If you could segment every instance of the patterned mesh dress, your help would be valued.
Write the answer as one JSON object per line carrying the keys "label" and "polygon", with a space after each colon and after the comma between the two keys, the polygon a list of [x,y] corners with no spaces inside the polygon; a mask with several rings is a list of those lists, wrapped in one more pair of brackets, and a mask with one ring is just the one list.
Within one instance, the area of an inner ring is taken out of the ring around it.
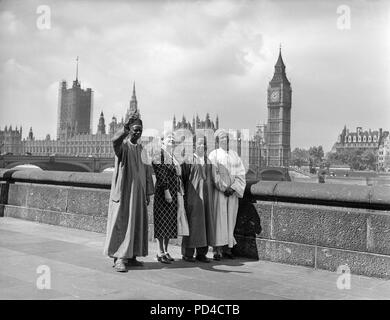
{"label": "patterned mesh dress", "polygon": [[[181,177],[177,175],[176,167],[172,160],[172,156],[162,149],[161,154],[153,160],[152,164],[156,179],[154,202],[153,212],[154,218],[154,238],[177,238],[177,208],[178,210],[177,194],[180,189],[180,181]],[[164,190],[169,189],[173,201],[169,204],[165,199]]]}

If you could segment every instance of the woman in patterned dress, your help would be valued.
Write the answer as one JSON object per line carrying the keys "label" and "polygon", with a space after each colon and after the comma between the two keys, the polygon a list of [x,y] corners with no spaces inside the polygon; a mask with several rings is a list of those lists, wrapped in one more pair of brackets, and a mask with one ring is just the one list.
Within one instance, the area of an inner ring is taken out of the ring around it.
{"label": "woman in patterned dress", "polygon": [[154,236],[158,241],[160,253],[157,256],[157,260],[163,263],[170,263],[175,260],[169,255],[168,246],[169,240],[177,238],[177,231],[178,193],[181,189],[181,172],[180,165],[175,157],[173,153],[175,146],[175,140],[173,135],[168,135],[165,139],[160,151],[153,158],[152,164],[156,179],[154,203],[153,213],[154,217]]}

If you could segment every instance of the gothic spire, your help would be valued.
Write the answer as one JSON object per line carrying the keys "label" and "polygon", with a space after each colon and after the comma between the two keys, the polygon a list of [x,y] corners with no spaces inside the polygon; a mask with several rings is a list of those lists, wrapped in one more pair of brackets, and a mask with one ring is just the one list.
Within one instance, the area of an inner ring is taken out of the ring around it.
{"label": "gothic spire", "polygon": [[79,58],[77,55],[76,62],[76,81],[78,81],[78,64]]}
{"label": "gothic spire", "polygon": [[106,128],[104,116],[103,111],[101,111],[101,112],[98,125],[97,130],[97,134],[106,134]]}
{"label": "gothic spire", "polygon": [[129,107],[126,113],[126,122],[130,115],[132,114],[137,111],[138,111],[138,105],[136,95],[135,84],[135,80],[133,83],[133,89],[132,96],[130,102]]}
{"label": "gothic spire", "polygon": [[133,81],[133,88],[132,99],[133,97],[136,101],[136,96],[135,85],[135,81]]}
{"label": "gothic spire", "polygon": [[280,44],[279,51],[279,55],[276,63],[274,67],[274,74],[272,79],[271,82],[284,82],[288,84],[290,84],[290,83],[287,78],[286,74],[285,69],[286,68],[282,57],[281,49],[281,45]]}
{"label": "gothic spire", "polygon": [[278,59],[275,65],[275,69],[277,67],[285,68],[285,65],[282,58],[281,49],[281,45],[279,48],[279,54]]}
{"label": "gothic spire", "polygon": [[32,128],[31,126],[28,134],[28,140],[34,140],[34,137]]}

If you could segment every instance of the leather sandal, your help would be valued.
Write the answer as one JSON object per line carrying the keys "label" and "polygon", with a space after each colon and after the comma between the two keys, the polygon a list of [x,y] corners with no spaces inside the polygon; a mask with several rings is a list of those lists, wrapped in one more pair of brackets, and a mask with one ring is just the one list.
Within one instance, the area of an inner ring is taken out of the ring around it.
{"label": "leather sandal", "polygon": [[115,263],[115,270],[118,272],[126,272],[128,271],[124,262],[123,259],[118,259]]}

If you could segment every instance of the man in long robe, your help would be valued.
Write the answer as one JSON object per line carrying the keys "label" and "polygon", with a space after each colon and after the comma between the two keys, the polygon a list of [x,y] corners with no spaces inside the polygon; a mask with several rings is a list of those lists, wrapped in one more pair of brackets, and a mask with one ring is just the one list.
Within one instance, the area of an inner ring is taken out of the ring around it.
{"label": "man in long robe", "polygon": [[127,272],[127,266],[140,266],[143,264],[135,258],[138,256],[146,256],[148,253],[148,217],[147,206],[149,203],[149,197],[153,194],[154,190],[150,166],[148,163],[146,153],[143,149],[141,144],[137,143],[142,133],[142,122],[137,114],[132,116],[122,129],[117,132],[112,139],[115,155],[115,168],[112,180],[107,221],[107,232],[104,250],[104,254],[114,259],[115,269],[119,272]]}
{"label": "man in long robe", "polygon": [[246,183],[245,180],[245,169],[241,159],[234,150],[229,150],[229,139],[228,134],[223,128],[216,131],[215,136],[219,141],[219,147],[210,153],[209,158],[212,165],[212,177],[214,184],[213,196],[214,198],[214,210],[216,214],[214,257],[215,260],[220,260],[223,255],[229,258],[234,258],[230,249],[237,243],[234,237],[234,230],[237,218],[239,199],[243,197]]}
{"label": "man in long robe", "polygon": [[[209,222],[212,208],[209,202],[207,178],[207,156],[204,149],[205,143],[204,137],[199,137],[196,140],[196,149],[190,161],[183,162],[182,167],[182,176],[184,184],[184,194],[185,206],[189,227],[189,235],[182,238],[182,252],[183,260],[191,262],[199,261],[204,262],[210,262],[206,256],[208,251],[208,236],[211,230],[208,230]],[[196,249],[196,256],[194,257]]]}

